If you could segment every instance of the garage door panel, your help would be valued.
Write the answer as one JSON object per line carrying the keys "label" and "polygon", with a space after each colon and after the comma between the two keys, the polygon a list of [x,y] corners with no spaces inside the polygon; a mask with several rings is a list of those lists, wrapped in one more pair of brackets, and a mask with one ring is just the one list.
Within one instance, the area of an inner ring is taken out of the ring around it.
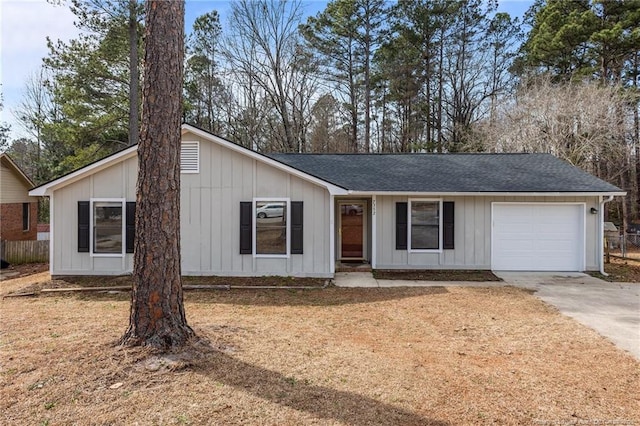
{"label": "garage door panel", "polygon": [[535,241],[530,245],[524,245],[530,247],[535,252],[543,255],[549,252],[549,245],[553,243],[553,253],[574,253],[576,249],[575,243],[574,241],[560,240],[556,240],[549,238],[551,239],[539,240]]}
{"label": "garage door panel", "polygon": [[523,233],[519,234],[513,233],[506,234],[502,233],[504,234],[498,234],[500,239],[501,239],[505,241],[513,241],[517,242],[524,241],[528,241],[533,240],[535,233]]}
{"label": "garage door panel", "polygon": [[520,212],[520,217],[505,216],[499,219],[507,226],[511,224],[515,226],[530,225],[532,222],[533,215],[528,215],[524,212]]}
{"label": "garage door panel", "polygon": [[534,233],[551,234],[564,235],[573,237],[575,235],[575,231],[573,231],[575,224],[573,223],[545,223],[541,224],[537,224],[534,228]]}
{"label": "garage door panel", "polygon": [[542,233],[540,234],[531,236],[530,240],[537,243],[546,242],[552,242],[556,244],[567,242],[573,246],[576,242],[575,238],[564,235],[547,235]]}
{"label": "garage door panel", "polygon": [[561,256],[541,256],[536,259],[536,263],[539,268],[544,268],[545,270],[560,271],[566,271],[566,263]]}
{"label": "garage door panel", "polygon": [[500,233],[505,234],[515,234],[517,235],[522,233],[527,232],[533,233],[535,231],[535,227],[528,223],[521,224],[515,223],[504,223]]}
{"label": "garage door panel", "polygon": [[493,207],[492,252],[492,270],[569,271],[579,271],[583,269],[584,257],[584,204],[529,204],[525,203],[513,204],[505,204],[495,203]]}
{"label": "garage door panel", "polygon": [[512,212],[498,213],[494,217],[499,220],[506,225],[510,223],[515,224],[528,224],[532,223],[533,213],[530,211],[523,210],[518,208],[513,210],[518,212],[517,216],[510,213]]}
{"label": "garage door panel", "polygon": [[503,249],[515,253],[522,252],[527,253],[531,252],[534,248],[534,242],[530,241],[523,242],[516,240],[503,240]]}
{"label": "garage door panel", "polygon": [[[512,269],[509,270],[527,270],[528,267],[529,269],[530,260],[529,256],[513,256],[510,260],[510,264],[512,268]],[[501,270],[499,269],[493,268],[496,270]]]}

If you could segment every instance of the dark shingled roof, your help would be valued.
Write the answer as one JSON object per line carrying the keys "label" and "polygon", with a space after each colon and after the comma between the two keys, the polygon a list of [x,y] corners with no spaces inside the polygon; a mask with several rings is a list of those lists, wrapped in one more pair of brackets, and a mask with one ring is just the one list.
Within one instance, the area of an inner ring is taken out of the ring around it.
{"label": "dark shingled roof", "polygon": [[338,186],[355,191],[423,192],[427,193],[454,192],[600,192],[607,193],[623,191],[549,154],[510,154],[466,153],[461,154],[270,154],[271,158]]}

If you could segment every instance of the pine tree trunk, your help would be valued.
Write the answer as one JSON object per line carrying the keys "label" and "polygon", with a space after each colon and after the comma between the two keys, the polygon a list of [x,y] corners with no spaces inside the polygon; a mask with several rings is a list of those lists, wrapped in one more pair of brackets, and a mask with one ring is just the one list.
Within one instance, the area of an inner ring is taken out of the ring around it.
{"label": "pine tree trunk", "polygon": [[181,278],[180,227],[179,209],[180,203],[180,167],[179,162],[181,135],[183,63],[184,53],[184,1],[148,0],[145,5],[146,15],[145,59],[141,137],[138,149],[139,172],[137,185],[136,230],[132,297],[129,328],[120,342],[130,345],[146,345],[162,349],[183,345],[194,333],[187,324],[184,310]]}
{"label": "pine tree trunk", "polygon": [[[636,180],[635,195],[634,199],[635,201],[635,212],[634,219],[638,219],[640,216],[640,122],[639,107],[637,104],[632,107],[634,107],[633,120],[634,126],[633,143],[635,151],[635,165],[634,163]],[[631,197],[628,194],[627,197]]]}
{"label": "pine tree trunk", "polygon": [[438,153],[442,153],[443,151],[444,140],[442,132],[443,108],[443,97],[444,77],[443,73],[444,65],[444,45],[445,31],[443,27],[441,30],[441,36],[439,42],[439,53],[438,76],[438,94],[437,117],[436,121],[437,137],[436,147]]}
{"label": "pine tree trunk", "polygon": [[139,75],[138,68],[139,64],[138,37],[137,4],[137,0],[130,0],[129,5],[129,21],[128,25],[129,47],[129,67],[130,71],[129,92],[129,145],[133,145],[139,142]]}
{"label": "pine tree trunk", "polygon": [[369,2],[365,2],[364,6],[365,8],[365,24],[364,53],[365,57],[364,70],[365,112],[364,134],[364,152],[369,153],[370,151],[371,101],[370,64],[371,58],[371,15]]}
{"label": "pine tree trunk", "polygon": [[[634,127],[633,134],[633,144],[635,151],[635,175],[636,179],[635,208],[636,215],[635,213],[634,219],[638,219],[640,216],[640,112],[639,114],[640,106],[640,99],[636,96],[635,101],[632,106],[633,108],[633,123]],[[637,52],[634,56],[633,69],[637,76],[640,71],[640,52]],[[633,87],[636,94],[638,93],[638,79],[636,78],[633,83]]]}

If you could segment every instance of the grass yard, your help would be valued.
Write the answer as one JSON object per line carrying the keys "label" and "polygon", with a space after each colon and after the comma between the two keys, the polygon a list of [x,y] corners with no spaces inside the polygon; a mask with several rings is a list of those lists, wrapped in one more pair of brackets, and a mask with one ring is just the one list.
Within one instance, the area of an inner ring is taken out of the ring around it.
{"label": "grass yard", "polygon": [[605,265],[605,270],[610,276],[605,277],[598,273],[593,273],[591,274],[597,277],[609,281],[631,282],[640,283],[640,260],[636,260],[631,258],[620,258],[612,256],[609,263]]}
{"label": "grass yard", "polygon": [[[124,349],[114,345],[128,324],[129,293],[43,296],[35,298],[7,298],[0,301],[0,425],[108,424],[225,424],[293,425],[304,424],[381,425],[534,424],[640,424],[640,364],[593,331],[560,314],[525,291],[513,288],[433,288],[387,289],[248,290],[186,293],[187,319],[203,340],[178,353],[161,357],[142,349]],[[0,283],[0,294],[19,286],[9,281]]]}

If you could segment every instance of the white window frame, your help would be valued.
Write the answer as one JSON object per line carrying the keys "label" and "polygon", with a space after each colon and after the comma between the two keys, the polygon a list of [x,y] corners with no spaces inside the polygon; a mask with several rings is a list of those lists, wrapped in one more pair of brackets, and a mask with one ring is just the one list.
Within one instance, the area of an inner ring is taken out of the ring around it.
{"label": "white window frame", "polygon": [[[121,258],[125,256],[126,250],[126,198],[90,198],[90,227],[89,231],[90,257],[102,257]],[[94,203],[103,202],[120,203],[122,211],[122,227],[121,231],[122,235],[122,242],[121,253],[94,253]]]}
{"label": "white window frame", "polygon": [[[199,172],[200,160],[200,145],[199,141],[191,141],[183,140],[185,141],[181,141],[180,150],[180,161],[181,159],[180,168],[180,173],[183,174],[198,174]],[[186,144],[195,144],[196,148],[197,162],[196,169],[194,170],[183,170],[182,165],[182,147]]]}
{"label": "white window frame", "polygon": [[[271,198],[254,198],[252,204],[252,252],[254,258],[289,258],[291,250],[291,222],[290,218],[291,214],[290,202],[290,198],[283,198],[273,197]],[[286,202],[286,230],[287,234],[286,241],[286,254],[257,254],[257,219],[256,215],[257,205],[258,202],[265,203]]]}
{"label": "white window frame", "polygon": [[[437,199],[433,198],[408,198],[407,221],[407,248],[409,253],[439,253],[443,252],[443,200],[440,198]],[[413,202],[437,202],[439,210],[438,220],[439,224],[438,234],[438,249],[413,249],[411,240],[412,228],[411,216]]]}

